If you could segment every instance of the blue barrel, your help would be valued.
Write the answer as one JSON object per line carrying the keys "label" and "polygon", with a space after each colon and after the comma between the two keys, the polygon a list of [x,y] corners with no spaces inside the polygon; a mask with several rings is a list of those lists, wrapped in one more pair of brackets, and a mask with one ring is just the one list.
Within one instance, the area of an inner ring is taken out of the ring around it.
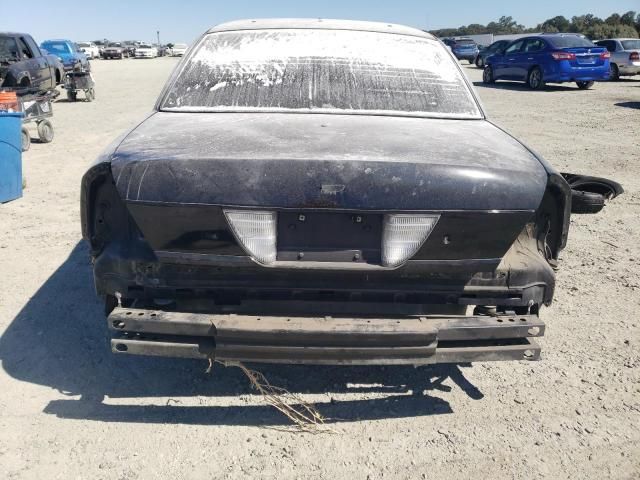
{"label": "blue barrel", "polygon": [[23,113],[19,112],[13,113],[0,111],[0,203],[6,202],[22,196],[22,139],[21,135],[22,117]]}

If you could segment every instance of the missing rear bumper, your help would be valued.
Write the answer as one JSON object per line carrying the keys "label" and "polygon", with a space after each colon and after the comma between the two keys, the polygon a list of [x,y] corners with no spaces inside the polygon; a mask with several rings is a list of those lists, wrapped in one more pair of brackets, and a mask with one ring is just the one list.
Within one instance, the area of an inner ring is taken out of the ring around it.
{"label": "missing rear bumper", "polygon": [[114,333],[111,343],[113,353],[188,358],[212,358],[223,362],[244,361],[249,362],[329,365],[416,365],[505,360],[539,360],[540,348],[532,338],[544,335],[545,324],[535,315],[465,316],[433,316],[390,318],[297,317],[193,313],[118,307],[108,317],[109,327]]}

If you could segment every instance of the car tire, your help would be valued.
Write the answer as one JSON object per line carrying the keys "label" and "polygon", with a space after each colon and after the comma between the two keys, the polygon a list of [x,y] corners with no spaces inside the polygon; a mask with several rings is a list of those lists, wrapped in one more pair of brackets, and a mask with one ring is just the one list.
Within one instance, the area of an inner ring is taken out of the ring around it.
{"label": "car tire", "polygon": [[576,83],[579,89],[581,89],[585,90],[591,88],[594,84],[596,82],[592,81],[578,81]]}
{"label": "car tire", "polygon": [[54,130],[53,126],[50,121],[45,119],[37,124],[37,129],[39,137],[41,143],[49,143],[53,141],[54,135]]}
{"label": "car tire", "polygon": [[483,75],[483,83],[487,84],[491,84],[495,83],[495,80],[492,67],[488,65],[484,68]]}
{"label": "car tire", "polygon": [[478,56],[475,61],[475,63],[476,67],[480,68],[484,68],[484,60],[481,58],[483,57]]}
{"label": "car tire", "polygon": [[73,102],[75,102],[77,99],[77,92],[72,90],[67,90],[67,97],[68,101]]}
{"label": "car tire", "polygon": [[532,68],[527,76],[527,86],[532,90],[539,90],[544,88],[545,84],[543,78],[543,74],[541,69],[537,66]]}
{"label": "car tire", "polygon": [[618,66],[614,63],[610,63],[610,80],[614,81],[618,81],[620,79],[619,70]]}
{"label": "car tire", "polygon": [[23,126],[21,130],[21,151],[24,152],[28,151],[30,147],[31,143],[31,139],[30,134],[26,127]]}
{"label": "car tire", "polygon": [[572,197],[571,212],[578,214],[592,214],[600,212],[603,208],[605,204],[605,199],[603,195],[597,193],[580,191],[578,190],[572,190]]}
{"label": "car tire", "polygon": [[92,102],[94,99],[95,101],[95,90],[92,88],[85,91],[85,97],[87,102]]}

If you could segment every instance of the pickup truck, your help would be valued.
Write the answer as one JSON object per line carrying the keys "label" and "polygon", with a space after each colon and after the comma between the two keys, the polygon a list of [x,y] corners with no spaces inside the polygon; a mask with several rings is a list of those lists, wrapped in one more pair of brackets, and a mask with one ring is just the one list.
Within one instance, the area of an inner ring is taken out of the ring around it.
{"label": "pickup truck", "polygon": [[44,54],[30,35],[22,33],[16,33],[0,32],[0,88],[14,88],[26,93],[46,92],[52,90],[64,80],[64,67],[58,58],[53,55]]}

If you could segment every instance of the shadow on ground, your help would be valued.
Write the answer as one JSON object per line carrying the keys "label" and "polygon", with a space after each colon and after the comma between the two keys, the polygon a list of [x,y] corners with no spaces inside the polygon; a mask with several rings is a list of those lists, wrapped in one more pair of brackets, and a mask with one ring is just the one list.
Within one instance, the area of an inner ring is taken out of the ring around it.
{"label": "shadow on ground", "polygon": [[620,102],[615,104],[615,106],[628,108],[635,109],[640,109],[640,102],[628,101],[630,102]]}
{"label": "shadow on ground", "polygon": [[[102,305],[94,293],[87,248],[79,242],[66,260],[37,291],[12,322],[0,339],[0,359],[6,372],[18,380],[51,387],[69,396],[80,395],[80,399],[54,400],[45,407],[45,412],[64,418],[127,422],[287,426],[288,420],[267,405],[180,406],[177,401],[158,406],[118,405],[104,404],[104,398],[166,397],[177,396],[233,397],[254,394],[244,374],[237,368],[214,368],[213,374],[205,375],[206,363],[199,361],[113,355],[110,351]],[[334,394],[368,392],[377,394],[375,399],[330,401],[317,405],[324,415],[337,421],[353,421],[367,419],[396,418],[453,413],[448,401],[428,395],[430,391],[448,392],[453,388],[443,384],[448,378],[472,399],[482,399],[482,393],[466,379],[458,365],[439,365],[415,369],[410,367],[357,367],[260,366],[259,370],[274,384],[293,392]]]}
{"label": "shadow on ground", "polygon": [[555,91],[582,91],[574,84],[570,84],[571,86],[556,84],[547,84],[545,87],[538,90],[531,90],[524,82],[500,81],[494,83],[488,84],[481,81],[474,81],[473,84],[476,87],[490,88],[494,89],[505,90],[524,91],[532,93]]}

